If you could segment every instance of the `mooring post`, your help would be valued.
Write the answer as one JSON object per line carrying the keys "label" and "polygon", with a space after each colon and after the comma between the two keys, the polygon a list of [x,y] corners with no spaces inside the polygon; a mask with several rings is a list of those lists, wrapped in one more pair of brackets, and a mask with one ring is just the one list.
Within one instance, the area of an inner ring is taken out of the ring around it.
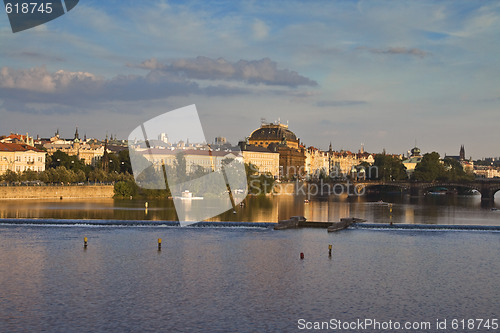
{"label": "mooring post", "polygon": [[333,256],[332,255],[332,246],[330,243],[328,247],[329,251],[329,257]]}
{"label": "mooring post", "polygon": [[87,237],[84,237],[84,248],[86,249],[87,248],[87,244],[88,240]]}
{"label": "mooring post", "polygon": [[161,251],[162,243],[162,239],[160,238],[158,238],[158,251]]}

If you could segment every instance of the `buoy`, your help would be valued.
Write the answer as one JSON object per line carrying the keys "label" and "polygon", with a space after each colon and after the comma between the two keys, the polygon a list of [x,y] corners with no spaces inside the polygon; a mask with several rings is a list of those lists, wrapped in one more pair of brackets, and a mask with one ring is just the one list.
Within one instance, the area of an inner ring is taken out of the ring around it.
{"label": "buoy", "polygon": [[329,255],[331,258],[332,254],[332,246],[330,243],[328,247],[329,251]]}
{"label": "buoy", "polygon": [[88,240],[87,237],[84,237],[84,248],[87,248],[87,244]]}
{"label": "buoy", "polygon": [[158,238],[158,251],[161,251],[162,241],[162,239],[160,238]]}
{"label": "buoy", "polygon": [[148,202],[145,202],[145,208],[148,208]]}
{"label": "buoy", "polygon": [[304,254],[302,251],[300,254],[300,259],[304,259]]}
{"label": "buoy", "polygon": [[237,213],[236,210],[233,210],[233,214],[236,214]]}

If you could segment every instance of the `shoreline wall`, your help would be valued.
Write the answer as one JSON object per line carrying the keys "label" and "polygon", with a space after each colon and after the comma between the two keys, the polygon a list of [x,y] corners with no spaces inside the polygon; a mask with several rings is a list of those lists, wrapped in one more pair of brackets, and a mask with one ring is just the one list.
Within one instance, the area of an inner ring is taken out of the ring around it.
{"label": "shoreline wall", "polygon": [[112,198],[114,195],[114,185],[85,185],[81,186],[75,185],[71,185],[67,186],[0,186],[0,200],[7,199],[43,199],[76,198]]}

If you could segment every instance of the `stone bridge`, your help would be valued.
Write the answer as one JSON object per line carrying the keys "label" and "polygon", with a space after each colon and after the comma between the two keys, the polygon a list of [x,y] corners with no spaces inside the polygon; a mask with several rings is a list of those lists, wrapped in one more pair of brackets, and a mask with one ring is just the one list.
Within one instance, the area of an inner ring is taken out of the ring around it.
{"label": "stone bridge", "polygon": [[398,187],[414,196],[422,196],[428,189],[436,187],[444,187],[448,188],[453,187],[470,188],[468,189],[476,190],[481,193],[481,199],[484,201],[488,201],[493,202],[494,197],[496,192],[500,190],[500,180],[491,180],[486,179],[482,180],[478,180],[467,182],[408,182],[396,182],[370,181],[352,182],[359,192],[359,190],[366,188],[378,186],[389,186]]}

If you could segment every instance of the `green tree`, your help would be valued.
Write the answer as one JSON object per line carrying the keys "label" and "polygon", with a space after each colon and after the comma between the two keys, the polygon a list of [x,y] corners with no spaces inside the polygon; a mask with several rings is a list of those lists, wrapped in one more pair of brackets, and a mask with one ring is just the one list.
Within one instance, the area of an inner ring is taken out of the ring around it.
{"label": "green tree", "polygon": [[[367,178],[368,176],[371,179],[376,179],[384,181],[396,181],[403,180],[407,179],[406,167],[405,167],[400,159],[396,157],[384,154],[377,154],[375,157],[374,165],[365,169]],[[374,172],[375,169],[378,172]]]}
{"label": "green tree", "polygon": [[56,168],[59,166],[64,166],[68,170],[75,170],[73,171],[81,170],[86,171],[88,168],[83,161],[78,158],[78,157],[74,155],[70,156],[66,153],[58,150],[51,155],[47,157],[46,162],[46,168]]}
{"label": "green tree", "polygon": [[184,182],[187,180],[187,167],[186,160],[184,154],[185,153],[181,151],[176,154],[176,158],[174,164],[176,180],[175,181],[176,184]]}
{"label": "green tree", "polygon": [[118,157],[120,168],[120,173],[125,173],[132,174],[132,168],[131,164],[129,151],[128,149],[124,149],[118,153]]}
{"label": "green tree", "polygon": [[474,179],[474,175],[466,172],[460,162],[455,159],[447,158],[445,158],[444,162],[445,170],[446,168],[445,175],[445,179],[449,181],[470,181]]}
{"label": "green tree", "polygon": [[427,181],[444,180],[446,176],[445,175],[445,169],[444,165],[440,160],[440,155],[436,152],[424,154],[424,155],[420,163],[418,163],[413,174],[413,178],[418,181]]}
{"label": "green tree", "polygon": [[15,172],[9,169],[5,173],[2,177],[3,180],[9,182],[15,182],[19,180],[19,175]]}
{"label": "green tree", "polygon": [[114,189],[115,197],[120,198],[127,198],[135,196],[137,194],[138,188],[134,181],[119,181],[114,185]]}

